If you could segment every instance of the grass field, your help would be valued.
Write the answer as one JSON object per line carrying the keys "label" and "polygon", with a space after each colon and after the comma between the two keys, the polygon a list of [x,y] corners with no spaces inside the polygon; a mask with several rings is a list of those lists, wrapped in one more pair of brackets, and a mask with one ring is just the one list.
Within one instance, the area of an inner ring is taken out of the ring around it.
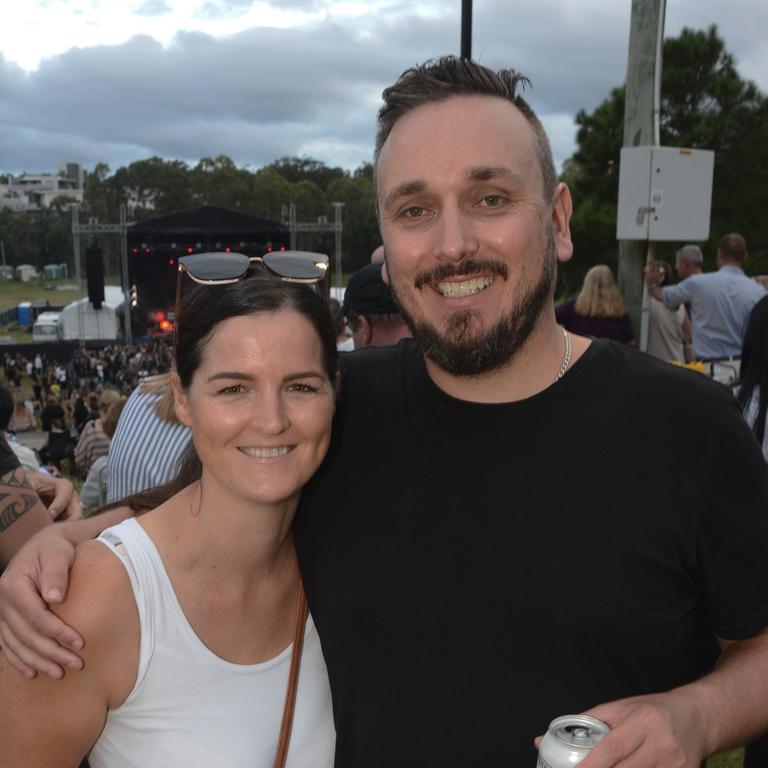
{"label": "grass field", "polygon": [[733,750],[733,751],[714,756],[707,761],[707,768],[742,768],[744,752],[743,749]]}
{"label": "grass field", "polygon": [[[23,283],[15,281],[0,281],[0,311],[17,306],[20,302],[42,299],[46,300],[52,305],[65,305],[77,299],[76,282],[73,278],[58,280],[42,281],[35,283]],[[120,285],[120,278],[116,275],[105,277],[105,284],[110,285]],[[83,295],[87,295],[87,288],[83,279]]]}

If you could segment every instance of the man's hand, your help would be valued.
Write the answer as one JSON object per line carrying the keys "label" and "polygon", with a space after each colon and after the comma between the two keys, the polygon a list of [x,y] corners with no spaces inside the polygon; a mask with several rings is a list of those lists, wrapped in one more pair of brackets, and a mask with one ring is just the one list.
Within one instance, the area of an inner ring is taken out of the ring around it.
{"label": "man's hand", "polygon": [[662,276],[658,274],[655,269],[646,270],[645,283],[651,296],[658,301],[663,301],[661,288]]}
{"label": "man's hand", "polygon": [[83,517],[79,496],[70,481],[40,472],[25,471],[25,475],[28,483],[33,487],[47,508],[53,520],[77,520]]}
{"label": "man's hand", "polygon": [[698,768],[706,755],[706,740],[702,721],[691,698],[685,695],[684,688],[665,693],[634,697],[603,704],[583,713],[607,723],[612,729],[580,764],[580,768],[611,768],[616,765],[625,768]]}
{"label": "man's hand", "polygon": [[60,526],[49,526],[29,540],[10,564],[0,580],[0,644],[7,660],[28,677],[34,677],[38,670],[58,679],[63,675],[63,665],[73,670],[82,668],[81,658],[64,646],[80,649],[83,645],[83,638],[48,609],[46,603],[58,603],[63,601],[67,586],[69,570],[74,558],[74,547],[68,540],[52,532]]}

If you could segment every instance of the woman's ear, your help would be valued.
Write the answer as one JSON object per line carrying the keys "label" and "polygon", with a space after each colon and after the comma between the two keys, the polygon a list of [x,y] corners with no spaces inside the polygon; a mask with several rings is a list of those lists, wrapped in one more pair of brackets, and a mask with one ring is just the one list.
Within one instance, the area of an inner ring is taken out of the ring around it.
{"label": "woman's ear", "polygon": [[177,418],[184,426],[191,427],[191,421],[188,404],[188,400],[186,392],[183,388],[178,374],[175,371],[170,374],[170,382],[174,399],[174,406]]}

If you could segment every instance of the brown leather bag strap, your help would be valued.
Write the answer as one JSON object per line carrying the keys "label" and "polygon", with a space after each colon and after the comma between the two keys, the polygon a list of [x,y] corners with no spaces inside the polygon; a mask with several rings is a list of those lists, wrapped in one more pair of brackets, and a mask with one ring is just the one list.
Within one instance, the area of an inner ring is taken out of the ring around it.
{"label": "brown leather bag strap", "polygon": [[285,699],[281,725],[274,764],[274,768],[283,768],[286,762],[290,739],[297,692],[298,680],[305,633],[305,627],[308,614],[308,607],[302,583],[300,579],[298,598],[296,628],[292,651],[290,670]]}

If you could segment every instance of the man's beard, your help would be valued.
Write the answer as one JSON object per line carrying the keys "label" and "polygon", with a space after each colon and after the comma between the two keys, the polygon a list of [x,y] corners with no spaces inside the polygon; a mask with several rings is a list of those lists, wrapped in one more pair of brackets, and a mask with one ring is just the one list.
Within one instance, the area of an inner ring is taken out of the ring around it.
{"label": "man's beard", "polygon": [[[556,277],[556,263],[554,235],[550,226],[548,233],[541,274],[538,280],[499,320],[493,327],[483,331],[472,331],[475,310],[458,310],[447,315],[445,332],[441,333],[435,326],[422,318],[416,318],[401,301],[395,280],[392,286],[403,317],[413,336],[419,343],[426,357],[448,374],[463,377],[480,376],[490,374],[507,365],[527,341],[553,294]],[[451,276],[484,273],[492,273],[506,280],[508,272],[504,262],[468,259],[454,266],[444,264],[429,272],[418,274],[415,283],[416,288],[430,290],[429,284]]]}

